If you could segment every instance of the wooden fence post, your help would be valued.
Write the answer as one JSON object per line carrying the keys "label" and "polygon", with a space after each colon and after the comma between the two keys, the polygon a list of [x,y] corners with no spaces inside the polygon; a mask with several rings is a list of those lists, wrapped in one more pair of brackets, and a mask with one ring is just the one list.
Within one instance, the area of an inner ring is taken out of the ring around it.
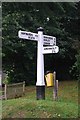
{"label": "wooden fence post", "polygon": [[57,93],[58,95],[58,80],[56,80],[56,85]]}
{"label": "wooden fence post", "polygon": [[5,100],[7,99],[7,84],[5,84],[5,88],[4,92]]}
{"label": "wooden fence post", "polygon": [[25,90],[25,80],[23,83],[23,94]]}
{"label": "wooden fence post", "polygon": [[53,93],[53,99],[56,100],[58,99],[58,80],[56,80],[56,73],[55,70],[53,74],[54,78],[54,82]]}

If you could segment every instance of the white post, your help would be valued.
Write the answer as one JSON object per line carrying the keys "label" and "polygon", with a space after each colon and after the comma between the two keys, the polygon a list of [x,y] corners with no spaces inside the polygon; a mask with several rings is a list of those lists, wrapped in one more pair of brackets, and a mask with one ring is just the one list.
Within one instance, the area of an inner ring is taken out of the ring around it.
{"label": "white post", "polygon": [[37,95],[37,99],[45,99],[45,88],[44,75],[44,56],[42,52],[43,46],[43,28],[41,27],[39,28],[38,29],[38,46],[37,50],[38,48],[37,53],[37,78],[36,87],[37,89],[36,88]]}
{"label": "white post", "polygon": [[45,85],[44,80],[44,55],[42,54],[43,44],[43,31],[38,31],[38,44],[37,57],[37,81],[36,85],[39,86],[44,86]]}

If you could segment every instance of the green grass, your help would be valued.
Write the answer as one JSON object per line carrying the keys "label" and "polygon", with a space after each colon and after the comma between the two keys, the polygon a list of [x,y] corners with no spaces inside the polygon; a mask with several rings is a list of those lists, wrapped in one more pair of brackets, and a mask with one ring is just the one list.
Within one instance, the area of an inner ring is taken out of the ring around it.
{"label": "green grass", "polygon": [[67,82],[69,81],[65,81],[63,82],[59,82],[59,87],[58,100],[56,101],[53,100],[53,88],[51,87],[47,88],[46,86],[45,99],[46,100],[36,100],[36,90],[35,86],[30,86],[26,87],[25,96],[24,96],[20,98],[13,99],[7,100],[3,100],[2,105],[3,106],[2,113],[2,117],[5,118],[77,118],[78,116],[78,86],[77,82],[73,81]]}
{"label": "green grass", "polygon": [[0,89],[0,95],[2,95],[2,91]]}

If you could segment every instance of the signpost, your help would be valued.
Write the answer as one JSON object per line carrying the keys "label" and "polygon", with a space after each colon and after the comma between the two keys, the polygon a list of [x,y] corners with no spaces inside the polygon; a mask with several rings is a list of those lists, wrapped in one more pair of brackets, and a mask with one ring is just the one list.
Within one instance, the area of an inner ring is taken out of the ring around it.
{"label": "signpost", "polygon": [[31,40],[38,41],[38,34],[30,32],[22,31],[20,30],[18,33],[19,38]]}
{"label": "signpost", "polygon": [[[45,35],[43,35],[43,29],[44,28],[40,27],[36,30],[38,30],[38,34],[36,33],[29,32],[23,31],[20,30],[18,33],[19,38],[26,39],[34,41],[37,41],[38,42],[37,53],[37,78],[36,87],[36,91],[37,99],[45,99],[45,88],[44,73],[44,54],[53,53],[58,53],[59,49],[58,45],[57,47],[56,44],[56,37]],[[46,47],[45,47],[42,45],[51,45]]]}
{"label": "signpost", "polygon": [[[30,32],[22,31],[20,30],[18,33],[19,38],[31,40],[38,41],[38,35],[39,34]],[[45,35],[43,35],[43,45],[56,45],[56,37]]]}
{"label": "signpost", "polygon": [[57,46],[46,46],[48,47],[43,47],[43,54],[47,54],[54,53],[58,53],[59,49],[59,47]]}
{"label": "signpost", "polygon": [[43,45],[56,45],[56,37],[45,35],[43,35]]}

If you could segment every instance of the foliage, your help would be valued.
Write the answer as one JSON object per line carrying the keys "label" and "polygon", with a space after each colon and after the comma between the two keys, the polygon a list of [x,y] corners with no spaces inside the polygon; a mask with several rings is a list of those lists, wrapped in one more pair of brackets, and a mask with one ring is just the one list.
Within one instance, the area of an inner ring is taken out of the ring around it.
{"label": "foliage", "polygon": [[[74,40],[74,45],[73,46],[75,50],[76,48],[77,52],[75,56],[76,60],[72,66],[71,72],[72,72],[74,77],[79,80],[80,80],[80,40],[79,39],[80,35],[80,31],[79,28],[80,30],[79,21],[80,17],[78,17],[77,26],[77,39]],[[80,1],[78,4],[78,15],[80,12]]]}
{"label": "foliage", "polygon": [[76,61],[72,67],[71,73],[72,71],[75,77],[76,76],[77,79],[80,80],[80,50],[79,52],[76,56]]}
{"label": "foliage", "polygon": [[80,51],[78,55],[76,55],[77,60],[76,63],[78,74],[78,78],[80,81]]}
{"label": "foliage", "polygon": [[8,84],[9,82],[9,77],[10,76],[6,75],[3,80],[3,84]]}
{"label": "foliage", "polygon": [[[35,83],[36,79],[36,66],[37,58],[36,60],[37,52],[37,46],[36,42],[34,42],[23,40],[18,38],[18,31],[20,30],[24,30],[28,31],[37,32],[37,30],[36,29],[41,26],[44,28],[44,34],[53,35],[51,36],[56,36],[57,40],[57,44],[60,48],[60,51],[58,55],[56,55],[45,56],[45,61],[49,61],[50,66],[49,67],[48,62],[45,62],[45,70],[46,70],[52,66],[51,69],[53,69],[53,68],[52,64],[54,63],[54,59],[58,64],[59,60],[62,60],[64,62],[66,58],[71,64],[67,66],[69,71],[69,67],[74,63],[75,59],[76,49],[73,48],[73,40],[78,37],[77,30],[78,29],[74,29],[74,27],[77,28],[77,16],[78,18],[77,11],[77,3],[53,3],[55,2],[49,3],[43,3],[45,2],[37,3],[38,2],[34,3],[29,2],[23,3],[15,3],[17,2],[10,3],[6,2],[8,3],[2,3],[2,16],[3,18],[2,23],[2,27],[3,33],[2,31],[3,47],[3,69],[8,75],[10,79],[9,78],[9,82],[18,82],[23,81],[25,80],[28,85],[31,82]],[[52,62],[48,60],[53,60],[52,63],[50,63]],[[71,63],[71,60],[72,61],[74,62]],[[75,37],[74,35],[75,32]]]}

